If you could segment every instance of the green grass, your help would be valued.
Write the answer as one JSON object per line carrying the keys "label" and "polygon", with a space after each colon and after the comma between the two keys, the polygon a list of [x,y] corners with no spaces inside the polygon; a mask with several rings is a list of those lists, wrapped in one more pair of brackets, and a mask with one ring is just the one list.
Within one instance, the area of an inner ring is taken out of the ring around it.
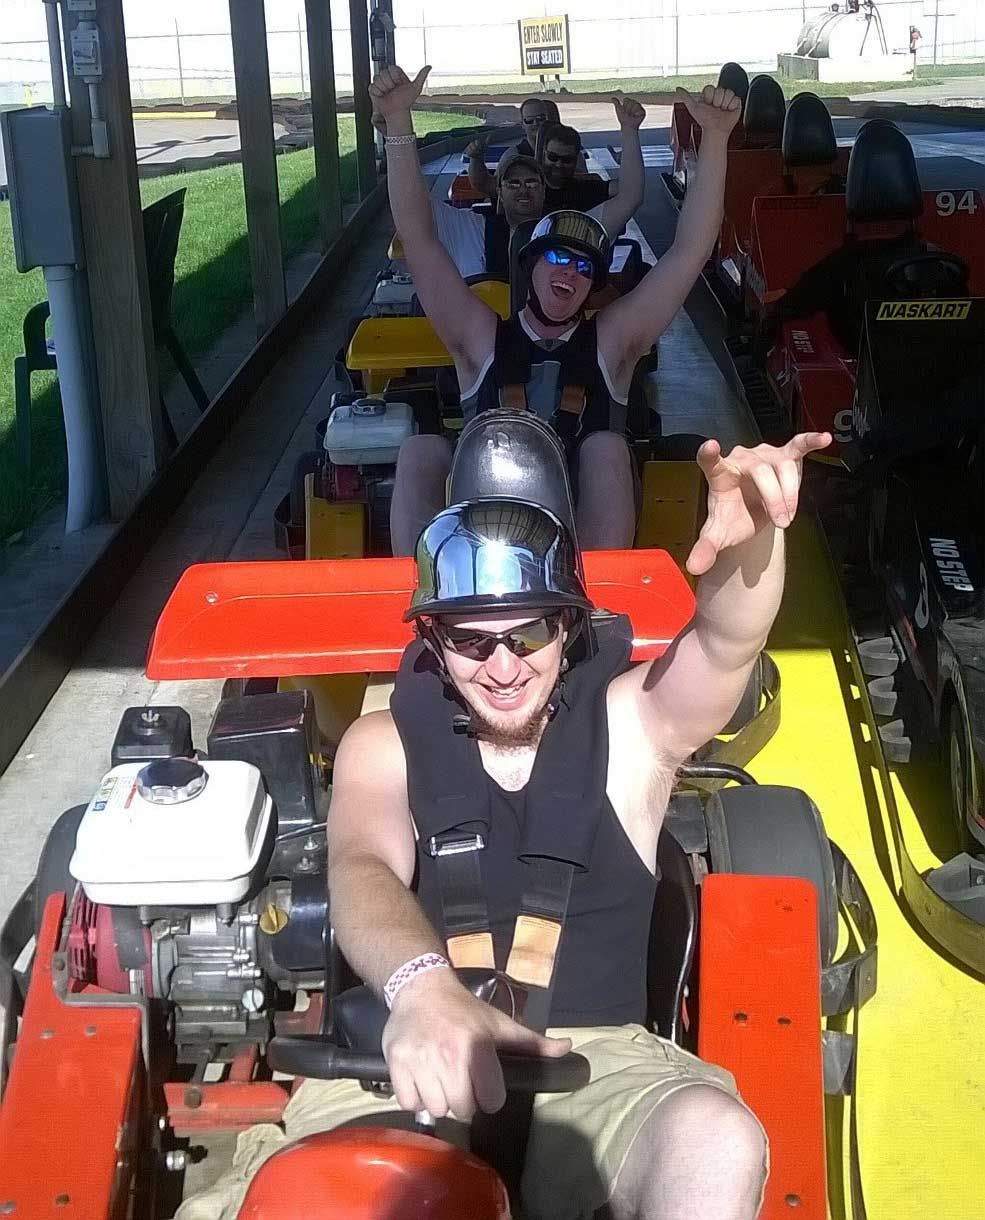
{"label": "green grass", "polygon": [[[233,164],[210,169],[141,180],[141,198],[145,205],[177,189],[187,188],[184,219],[177,261],[173,313],[179,337],[192,358],[206,351],[249,303],[252,291],[241,166]],[[15,446],[13,360],[23,347],[21,328],[26,310],[46,296],[41,270],[19,275],[14,265],[9,203],[0,203],[0,414],[0,545],[25,527],[63,493],[66,474],[63,424],[55,374],[35,374],[33,379],[32,438],[32,469],[28,479],[18,465]],[[286,260],[310,242],[317,232],[317,203],[313,150],[302,150],[277,157],[283,251]],[[340,177],[344,203],[356,201],[354,119],[339,116]],[[482,121],[470,116],[421,112],[414,116],[418,134],[476,125]],[[162,376],[166,381],[171,372],[166,355],[162,355]]]}
{"label": "green grass", "polygon": [[[626,94],[671,91],[679,87],[693,91],[717,80],[717,71],[702,74],[638,77],[604,78],[589,80],[565,79],[564,86],[569,93],[605,93],[620,90]],[[912,81],[826,83],[813,81],[792,80],[771,72],[766,74],[778,78],[788,98],[807,88],[821,96],[841,96],[912,87]],[[518,94],[533,90],[533,83],[519,80],[511,82],[429,88],[429,96],[451,95]],[[921,85],[943,84],[949,79],[985,74],[985,63],[947,65],[919,65],[916,84]]]}

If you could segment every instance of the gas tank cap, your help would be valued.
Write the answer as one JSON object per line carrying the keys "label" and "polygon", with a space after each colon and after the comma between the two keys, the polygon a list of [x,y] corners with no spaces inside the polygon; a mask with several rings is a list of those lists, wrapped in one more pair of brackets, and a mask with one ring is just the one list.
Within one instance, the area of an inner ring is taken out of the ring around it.
{"label": "gas tank cap", "polygon": [[141,769],[137,776],[137,787],[141,798],[152,803],[162,805],[183,803],[199,795],[204,789],[208,780],[208,774],[198,762],[186,758],[171,757],[153,761]]}

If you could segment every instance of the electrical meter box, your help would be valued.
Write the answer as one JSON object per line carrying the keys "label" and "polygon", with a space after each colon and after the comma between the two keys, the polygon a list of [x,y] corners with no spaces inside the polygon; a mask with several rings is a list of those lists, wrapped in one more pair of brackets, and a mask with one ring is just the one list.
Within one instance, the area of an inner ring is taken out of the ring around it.
{"label": "electrical meter box", "polygon": [[9,189],[15,260],[18,271],[25,272],[40,266],[83,266],[83,247],[75,175],[71,152],[71,120],[68,111],[39,106],[0,113]]}

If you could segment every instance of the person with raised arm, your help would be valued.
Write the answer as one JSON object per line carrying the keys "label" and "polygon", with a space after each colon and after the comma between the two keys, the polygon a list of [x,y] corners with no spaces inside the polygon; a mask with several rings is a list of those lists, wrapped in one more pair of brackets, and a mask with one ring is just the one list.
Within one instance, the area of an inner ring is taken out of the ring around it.
{"label": "person with raised arm", "polygon": [[[629,546],[634,538],[637,512],[635,467],[625,438],[630,384],[636,367],[677,313],[714,247],[722,218],[728,135],[738,118],[740,101],[728,90],[709,86],[697,97],[680,91],[703,136],[698,169],[681,214],[673,244],[635,289],[586,320],[585,305],[590,292],[606,283],[611,255],[612,209],[619,209],[622,192],[602,205],[601,219],[572,209],[549,214],[538,223],[520,257],[530,283],[526,305],[505,323],[470,290],[440,241],[417,155],[411,110],[431,69],[423,68],[412,81],[399,66],[381,71],[370,87],[374,108],[385,120],[389,202],[421,305],[454,360],[466,422],[480,411],[502,404],[530,409],[554,425],[569,451],[576,501],[579,542],[585,550]],[[410,554],[422,527],[442,506],[452,449],[440,435],[412,436],[401,448],[391,510],[391,535],[395,555]],[[643,119],[642,108],[624,111],[623,146],[627,150]]]}

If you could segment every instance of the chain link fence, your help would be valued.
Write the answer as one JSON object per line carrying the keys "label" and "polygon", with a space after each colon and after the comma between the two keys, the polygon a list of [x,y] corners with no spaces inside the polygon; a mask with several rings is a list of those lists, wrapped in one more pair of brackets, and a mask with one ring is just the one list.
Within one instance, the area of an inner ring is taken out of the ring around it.
{"label": "chain link fence", "polygon": [[[408,65],[432,62],[431,88],[520,80],[516,14],[568,11],[573,75],[583,79],[675,75],[717,68],[726,59],[736,59],[753,69],[775,69],[779,53],[792,51],[802,24],[828,7],[799,0],[780,0],[740,8],[734,0],[702,0],[700,10],[688,0],[609,0],[607,16],[598,16],[599,0],[552,0],[544,6],[530,1],[474,4],[477,19],[449,21],[446,16],[462,14],[463,3],[396,1],[395,6],[397,55]],[[168,33],[134,34],[127,39],[133,101],[172,99],[181,102],[232,97],[235,88],[229,29],[209,33],[187,28],[177,18]],[[944,64],[985,59],[985,0],[882,0],[880,7],[891,49],[905,51],[911,24],[923,33],[917,64]],[[42,37],[18,42],[0,40],[0,105],[43,103],[51,100],[46,41]],[[302,6],[286,29],[282,21],[289,4],[268,4],[268,16],[281,19],[267,32],[271,79],[274,95],[306,95],[310,79]],[[349,29],[341,23],[334,31],[337,89],[344,94],[352,88]]]}

